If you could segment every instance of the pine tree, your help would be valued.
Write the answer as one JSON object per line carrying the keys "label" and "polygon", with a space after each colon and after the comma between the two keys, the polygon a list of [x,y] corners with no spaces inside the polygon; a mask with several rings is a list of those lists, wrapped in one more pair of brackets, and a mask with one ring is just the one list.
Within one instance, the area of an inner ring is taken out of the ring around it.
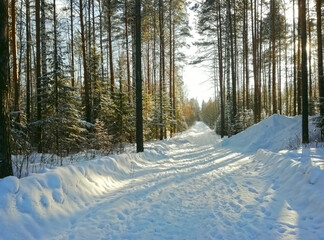
{"label": "pine tree", "polygon": [[324,141],[324,81],[323,60],[323,50],[322,25],[321,4],[321,0],[317,0],[316,3],[317,23],[317,43],[318,63],[317,65],[318,69],[318,77],[319,97],[320,113],[321,121],[320,126],[322,130],[321,133],[322,137],[322,141]]}
{"label": "pine tree", "polygon": [[10,87],[9,78],[9,41],[7,33],[8,21],[8,0],[1,0],[0,3],[0,60],[0,178],[7,177],[5,176],[13,175],[11,159],[10,138],[10,129],[9,106],[9,85]]}
{"label": "pine tree", "polygon": [[135,75],[136,81],[136,138],[137,152],[142,152],[144,151],[143,140],[143,122],[142,91],[142,78],[141,49],[142,45],[141,44],[141,0],[136,0],[135,3],[135,35],[136,53],[135,51],[136,57],[135,67],[136,77]]}

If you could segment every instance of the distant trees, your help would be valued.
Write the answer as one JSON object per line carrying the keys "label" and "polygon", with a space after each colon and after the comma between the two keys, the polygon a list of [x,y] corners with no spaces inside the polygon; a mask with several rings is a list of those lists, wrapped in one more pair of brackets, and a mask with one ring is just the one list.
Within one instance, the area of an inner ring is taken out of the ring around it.
{"label": "distant trees", "polygon": [[[314,114],[319,112],[323,115],[323,67],[322,54],[323,5],[322,1],[308,1],[306,6],[300,1],[274,0],[262,1],[256,0],[246,1],[224,0],[218,1],[210,0],[200,2],[193,7],[198,16],[198,29],[202,39],[197,45],[199,49],[199,55],[194,63],[203,63],[210,67],[213,81],[217,89],[215,97],[216,112],[218,125],[217,130],[221,136],[235,134],[251,124],[250,117],[254,118],[254,124],[273,113],[288,114],[286,115],[304,114],[305,122],[307,113]],[[315,38],[313,23],[312,19],[316,19],[317,27],[317,33]],[[304,122],[304,131],[306,141],[307,123]],[[313,50],[317,42],[317,55]],[[308,14],[302,15],[305,10]],[[297,17],[297,7],[299,8]],[[311,57],[307,56],[312,53]]]}

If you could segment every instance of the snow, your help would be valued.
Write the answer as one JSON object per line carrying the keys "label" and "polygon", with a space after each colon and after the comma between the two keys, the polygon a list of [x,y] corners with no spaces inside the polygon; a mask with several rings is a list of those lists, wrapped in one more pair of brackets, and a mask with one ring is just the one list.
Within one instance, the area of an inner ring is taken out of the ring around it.
{"label": "snow", "polygon": [[0,180],[0,239],[235,239],[324,239],[324,176],[323,172],[324,152],[322,148],[303,148],[288,150],[289,138],[300,133],[300,117],[291,118],[275,115],[241,133],[228,139],[222,140],[200,121],[189,130],[169,140],[146,143],[144,153],[129,153],[96,158],[90,161],[77,162],[72,165],[44,170],[43,172],[23,178],[9,177]]}

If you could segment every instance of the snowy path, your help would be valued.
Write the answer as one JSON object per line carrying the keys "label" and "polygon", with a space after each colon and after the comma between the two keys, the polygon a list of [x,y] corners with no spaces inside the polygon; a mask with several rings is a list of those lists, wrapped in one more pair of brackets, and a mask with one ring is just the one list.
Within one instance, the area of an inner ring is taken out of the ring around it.
{"label": "snowy path", "polygon": [[88,210],[70,221],[68,228],[58,239],[93,239],[93,235],[98,239],[316,239],[320,237],[321,228],[324,224],[307,213],[303,215],[303,204],[300,208],[284,195],[277,196],[277,190],[281,187],[265,173],[266,169],[261,162],[254,162],[252,157],[229,151],[215,144],[218,140],[203,124],[197,124],[195,128],[175,140],[167,142],[161,142],[161,147],[154,144],[154,148],[163,148],[167,150],[163,159],[141,167],[133,172],[130,179],[125,181],[125,185],[117,190],[109,192],[98,199],[98,203],[90,206]]}
{"label": "snowy path", "polygon": [[228,240],[255,239],[324,239],[324,179],[321,171],[309,171],[299,163],[269,151],[261,150],[253,154],[242,154],[229,146],[225,148],[221,146],[221,140],[202,123],[197,123],[192,129],[170,140],[160,141],[146,144],[146,152],[139,154],[123,154],[56,169],[20,180],[10,178],[0,181],[0,239],[159,239],[224,239]]}

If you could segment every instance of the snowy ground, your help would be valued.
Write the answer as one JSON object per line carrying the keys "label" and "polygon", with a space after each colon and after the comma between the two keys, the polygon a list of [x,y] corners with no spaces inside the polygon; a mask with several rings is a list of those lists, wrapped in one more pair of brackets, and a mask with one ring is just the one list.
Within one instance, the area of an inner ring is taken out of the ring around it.
{"label": "snowy ground", "polygon": [[132,153],[106,157],[50,170],[21,179],[9,177],[0,181],[0,239],[235,239],[324,239],[324,176],[322,167],[324,160],[323,148],[289,151],[285,150],[288,137],[296,130],[292,125],[298,126],[299,118],[288,118],[276,115],[232,138],[221,141],[205,124],[198,123],[190,130],[177,136],[173,139],[145,144],[146,152],[139,154]]}

